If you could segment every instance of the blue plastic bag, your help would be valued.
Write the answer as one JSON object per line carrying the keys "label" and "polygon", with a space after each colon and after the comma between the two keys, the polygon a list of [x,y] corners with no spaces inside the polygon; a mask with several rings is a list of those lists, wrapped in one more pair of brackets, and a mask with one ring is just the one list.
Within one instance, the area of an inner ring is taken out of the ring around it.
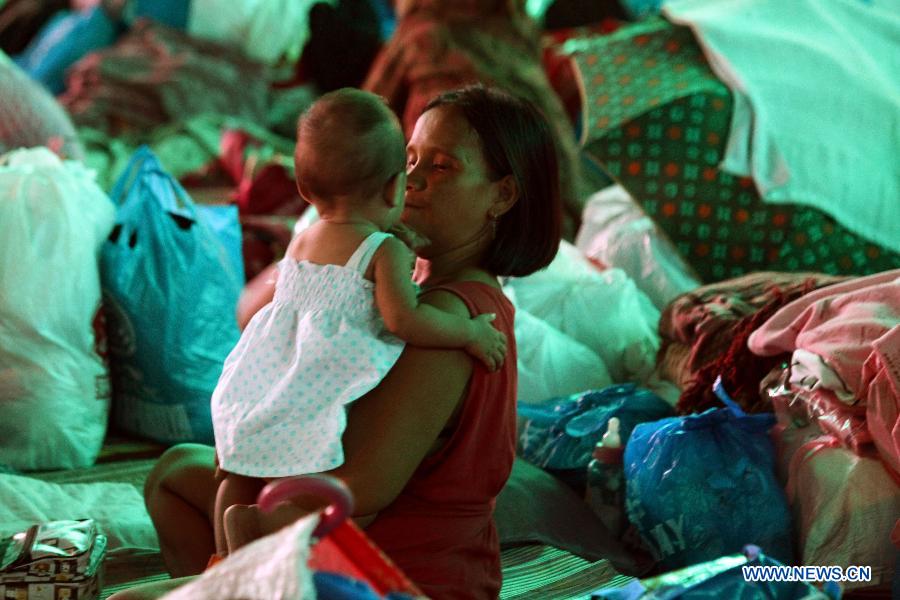
{"label": "blue plastic bag", "polygon": [[583,471],[590,461],[592,452],[606,430],[610,417],[620,418],[620,433],[623,445],[637,423],[656,420],[672,415],[674,411],[670,405],[649,390],[637,387],[633,382],[609,386],[600,390],[591,390],[536,405],[518,403],[518,415],[524,420],[519,437],[519,455],[524,459],[538,466],[549,469],[579,469]]}
{"label": "blue plastic bag", "polygon": [[88,53],[111,45],[116,39],[119,33],[119,25],[108,16],[101,6],[96,6],[83,12],[73,12],[65,11],[56,16],[48,22],[20,56],[15,57],[15,62],[34,79],[42,83],[54,94],[58,94],[65,90],[65,75],[68,68]]}
{"label": "blue plastic bag", "polygon": [[772,556],[786,563],[791,563],[791,520],[786,498],[774,474],[774,451],[767,433],[775,421],[773,414],[748,415],[728,399],[728,408],[708,410],[701,414],[670,418],[636,426],[625,448],[626,512],[663,569],[675,569],[738,552],[748,543],[767,548]]}
{"label": "blue plastic bag", "polygon": [[821,591],[809,583],[800,581],[792,582],[749,582],[744,579],[743,566],[781,566],[779,562],[761,553],[758,547],[748,545],[742,554],[730,555],[679,570],[643,580],[633,580],[625,586],[613,588],[603,588],[592,593],[591,600],[701,600],[709,599],[754,600],[761,598],[772,600],[840,600],[842,589],[835,583],[827,583]]}
{"label": "blue plastic bag", "polygon": [[[231,206],[231,227],[218,223],[219,237],[206,220],[207,210],[199,210],[177,181],[164,172],[154,154],[146,146],[138,149],[110,195],[118,208],[116,224],[102,251],[102,276],[113,378],[113,421],[123,430],[166,443],[189,441],[213,443],[210,400],[225,358],[239,338],[235,312],[242,285],[242,270],[239,264],[239,233],[236,210]],[[237,240],[238,247],[227,251],[220,239]]]}

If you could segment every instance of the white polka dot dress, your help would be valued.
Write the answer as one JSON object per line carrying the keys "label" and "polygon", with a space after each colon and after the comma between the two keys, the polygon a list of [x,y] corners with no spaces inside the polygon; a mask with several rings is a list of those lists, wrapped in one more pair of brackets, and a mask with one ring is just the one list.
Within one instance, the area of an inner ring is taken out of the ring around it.
{"label": "white polka dot dress", "polygon": [[285,258],[280,262],[274,301],[260,310],[247,326],[235,348],[225,360],[222,373],[212,397],[212,413],[217,450],[222,468],[232,473],[258,477],[278,477],[319,472],[339,466],[343,461],[341,438],[346,423],[345,406],[375,387],[393,366],[405,344],[385,330],[373,297],[374,283],[363,277],[374,252],[389,234],[377,232],[366,238],[345,266],[317,264]]}

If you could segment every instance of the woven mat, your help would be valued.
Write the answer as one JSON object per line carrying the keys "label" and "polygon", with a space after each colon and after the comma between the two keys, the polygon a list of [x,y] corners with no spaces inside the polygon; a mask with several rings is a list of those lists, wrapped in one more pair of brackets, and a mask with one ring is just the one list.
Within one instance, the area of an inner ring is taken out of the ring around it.
{"label": "woven mat", "polygon": [[[527,545],[504,550],[501,556],[504,583],[499,597],[503,600],[520,600],[535,598],[543,600],[584,599],[589,598],[590,592],[601,587],[625,585],[631,578],[618,574],[606,560],[590,562],[562,550],[542,545]],[[162,447],[126,440],[113,440],[107,442],[99,463],[90,468],[30,474],[40,479],[56,483],[80,483],[98,481],[130,483],[140,490]],[[140,584],[168,579],[160,553],[143,550],[121,549],[109,554],[105,560],[103,586],[100,597],[103,600],[113,593]]]}
{"label": "woven mat", "polygon": [[[625,585],[631,579],[617,573],[605,560],[590,562],[553,547],[538,545],[530,545],[505,550],[502,554],[503,576],[503,585],[500,595],[501,600],[539,599],[544,600],[585,599],[590,598],[590,592],[602,587],[614,587]],[[103,589],[99,599],[103,600],[113,593],[140,584],[167,579],[160,554],[141,551],[114,554],[106,559]]]}

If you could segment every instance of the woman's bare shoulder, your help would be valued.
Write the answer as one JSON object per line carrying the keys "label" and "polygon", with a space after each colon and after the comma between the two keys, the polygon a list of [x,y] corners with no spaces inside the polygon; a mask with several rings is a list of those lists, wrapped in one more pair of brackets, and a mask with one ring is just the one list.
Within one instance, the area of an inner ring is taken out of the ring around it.
{"label": "woman's bare shoulder", "polygon": [[443,311],[460,316],[469,316],[469,310],[465,303],[458,294],[448,289],[439,289],[429,290],[424,292],[419,296],[419,300],[423,303],[428,304]]}

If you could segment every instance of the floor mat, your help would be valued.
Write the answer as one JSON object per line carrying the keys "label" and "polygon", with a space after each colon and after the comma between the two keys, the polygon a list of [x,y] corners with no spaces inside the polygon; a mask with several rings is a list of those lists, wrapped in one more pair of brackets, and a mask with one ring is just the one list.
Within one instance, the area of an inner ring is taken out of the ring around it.
{"label": "floor mat", "polygon": [[588,599],[591,592],[602,587],[618,587],[626,584],[633,578],[619,574],[606,560],[590,562],[562,550],[542,545],[530,545],[506,550],[502,553],[503,575],[503,585],[500,595],[500,600],[519,600],[538,598],[542,600]]}

